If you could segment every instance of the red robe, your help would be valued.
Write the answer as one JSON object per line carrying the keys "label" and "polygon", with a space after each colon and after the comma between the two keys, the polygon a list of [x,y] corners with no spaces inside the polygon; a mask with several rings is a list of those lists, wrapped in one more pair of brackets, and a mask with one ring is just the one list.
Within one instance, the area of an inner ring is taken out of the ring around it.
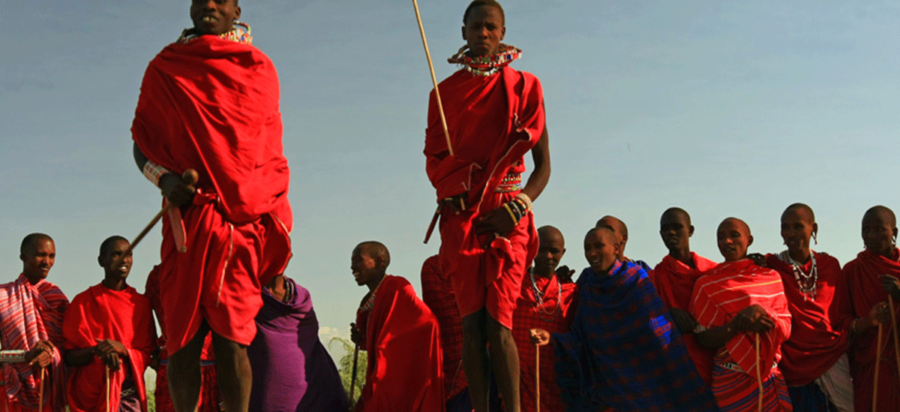
{"label": "red robe", "polygon": [[[147,411],[144,372],[149,365],[151,353],[155,348],[156,331],[149,299],[137,293],[134,288],[128,287],[121,291],[115,291],[99,284],[76,296],[67,311],[63,323],[63,332],[66,350],[82,349],[94,346],[101,340],[110,339],[122,343],[129,353],[118,371],[110,370],[109,405],[118,409],[123,382],[130,373],[141,401],[142,410]],[[94,356],[89,364],[71,369],[67,389],[69,408],[72,412],[106,411],[106,368],[99,357]]]}
{"label": "red robe", "polygon": [[[772,269],[760,267],[747,258],[736,262],[723,262],[696,280],[690,304],[690,312],[700,325],[708,329],[723,326],[747,306],[760,305],[775,322],[775,328],[764,334],[740,333],[730,340],[716,355],[714,363],[724,365],[730,363],[736,364],[741,372],[723,368],[715,368],[712,378],[712,389],[721,408],[726,409],[745,405],[736,411],[756,411],[756,400],[758,396],[757,380],[760,375],[764,381],[764,404],[767,411],[792,411],[786,385],[776,364],[782,359],[781,346],[791,335],[791,316],[780,275]],[[755,348],[757,337],[760,343],[759,362]]]}
{"label": "red robe", "polygon": [[[162,305],[167,313],[180,313],[166,322],[167,350],[170,355],[182,348],[196,333],[204,318],[218,335],[247,346],[256,334],[254,317],[262,305],[260,285],[283,271],[291,254],[288,234],[292,226],[292,216],[288,200],[289,169],[282,153],[282,127],[279,109],[279,85],[275,69],[268,57],[254,47],[213,36],[202,36],[188,43],[169,45],[151,62],[145,74],[132,130],[134,141],[148,159],[177,173],[193,168],[199,172],[198,192],[192,203],[181,209],[183,220],[164,218],[160,268]],[[186,254],[176,250],[175,235],[184,224]]]}
{"label": "red robe", "polygon": [[[662,300],[667,307],[689,311],[691,297],[696,280],[705,272],[715,267],[717,263],[691,252],[691,258],[694,268],[690,267],[667,254],[660,263],[649,274],[650,279]],[[700,346],[693,333],[682,333],[685,345],[696,368],[701,377],[708,386],[711,382],[713,351]]]}
{"label": "red robe", "polygon": [[[839,261],[827,254],[814,252],[816,257],[818,278],[815,299],[801,293],[791,265],[779,259],[777,255],[767,255],[767,265],[775,270],[781,275],[792,318],[791,336],[782,346],[783,357],[779,365],[788,386],[805,386],[826,373],[848,349],[850,341],[850,328],[853,318],[847,279],[842,273]],[[812,264],[811,259],[801,269],[809,274]]]}
{"label": "red robe", "polygon": [[448,279],[440,273],[439,259],[436,255],[428,258],[423,264],[421,276],[422,284],[422,299],[434,314],[439,323],[443,363],[443,373],[445,384],[445,396],[448,401],[458,395],[468,386],[462,364],[462,350],[463,332],[461,319],[453,290]]}
{"label": "red robe", "polygon": [[[858,318],[868,316],[871,308],[877,304],[888,300],[888,295],[883,291],[879,277],[886,274],[900,278],[900,265],[897,261],[900,256],[900,251],[895,250],[893,259],[888,259],[867,251],[860,252],[857,258],[846,264],[843,271],[849,283],[854,315]],[[878,327],[873,327],[856,336],[851,348],[851,373],[854,385],[854,402],[856,411],[870,411],[875,384],[874,380]],[[891,325],[883,325],[882,330],[882,351],[878,382],[878,402],[877,406],[879,411],[900,411],[900,379],[895,358],[893,333]],[[895,302],[895,319],[900,320],[900,302]]]}
{"label": "red robe", "polygon": [[[513,318],[513,336],[518,350],[520,370],[520,392],[522,412],[529,412],[537,410],[535,400],[536,349],[530,338],[530,329],[537,328],[544,329],[551,333],[567,333],[575,313],[577,297],[577,289],[574,283],[561,284],[561,291],[555,273],[551,278],[535,277],[535,285],[544,295],[541,305],[537,300],[530,276],[526,276]],[[561,399],[554,369],[555,357],[553,346],[547,345],[540,348],[540,411],[562,411],[566,408]]]}
{"label": "red robe", "polygon": [[442,412],[445,407],[441,353],[438,322],[428,307],[417,297],[411,284],[405,278],[387,275],[375,291],[375,300],[371,310],[360,310],[357,314],[357,325],[365,328],[360,349],[369,352],[365,383],[355,410],[359,412]]}
{"label": "red robe", "polygon": [[506,175],[524,172],[524,155],[536,145],[545,129],[542,89],[539,80],[531,74],[505,67],[493,76],[475,76],[462,69],[446,79],[439,85],[454,155],[449,154],[434,93],[431,94],[425,145],[426,171],[436,191],[438,201],[451,196],[467,193],[467,210],[458,214],[445,207],[441,217],[440,227],[442,242],[440,250],[441,270],[451,279],[461,313],[464,317],[486,307],[493,318],[508,328],[512,328],[512,315],[520,290],[523,275],[537,252],[538,242],[531,212],[527,213],[513,230],[503,238],[492,235],[477,236],[472,228],[476,219],[513,198],[517,192],[494,192]]}

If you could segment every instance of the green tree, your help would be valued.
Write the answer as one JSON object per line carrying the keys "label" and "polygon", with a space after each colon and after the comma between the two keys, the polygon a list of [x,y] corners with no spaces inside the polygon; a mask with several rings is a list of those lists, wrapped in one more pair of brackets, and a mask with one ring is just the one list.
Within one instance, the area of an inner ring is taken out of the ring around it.
{"label": "green tree", "polygon": [[[339,360],[338,367],[343,385],[349,396],[350,392],[351,381],[353,374],[353,361],[355,349],[355,345],[349,340],[337,337],[333,337],[329,342],[329,348],[336,342],[342,344],[346,354]],[[355,404],[360,395],[362,387],[365,385],[365,375],[367,367],[367,356],[364,351],[358,356],[355,390],[350,401],[351,405]]]}

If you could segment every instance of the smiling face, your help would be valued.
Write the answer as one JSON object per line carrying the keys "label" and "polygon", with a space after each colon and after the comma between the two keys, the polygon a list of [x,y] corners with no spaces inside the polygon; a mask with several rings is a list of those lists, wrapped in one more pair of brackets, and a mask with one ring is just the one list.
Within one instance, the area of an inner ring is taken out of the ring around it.
{"label": "smiling face", "polygon": [[237,4],[237,0],[192,0],[190,8],[190,17],[198,34],[203,35],[209,34],[216,35],[220,35],[229,31],[233,28],[233,22],[241,17],[241,9]]}
{"label": "smiling face", "polygon": [[499,46],[505,35],[505,22],[502,14],[497,7],[489,6],[479,6],[470,10],[466,17],[465,24],[462,29],[463,39],[467,42],[470,52],[473,56],[487,56],[495,54],[499,52]]}
{"label": "smiling face", "polygon": [[670,252],[675,251],[689,251],[689,240],[694,232],[694,228],[691,224],[689,215],[685,212],[679,209],[669,209],[662,215],[660,223],[660,235],[666,247]]}
{"label": "smiling face", "polygon": [[128,277],[133,261],[132,253],[128,249],[130,244],[127,240],[121,239],[116,239],[106,244],[98,258],[99,265],[104,268],[105,274],[105,279],[112,281],[124,280]]}
{"label": "smiling face", "polygon": [[34,284],[43,279],[46,279],[55,262],[55,243],[50,238],[39,238],[24,248],[19,258],[23,261],[23,273],[26,278]]}
{"label": "smiling face", "polygon": [[368,284],[378,277],[383,272],[377,259],[368,251],[366,246],[360,245],[353,250],[351,257],[351,271],[358,285],[361,286]]}
{"label": "smiling face", "polygon": [[584,251],[585,257],[596,274],[606,274],[616,261],[618,251],[617,236],[611,231],[604,228],[593,229],[586,234],[584,241]]}
{"label": "smiling face", "polygon": [[734,218],[727,218],[719,226],[717,230],[717,239],[720,252],[727,262],[732,262],[740,260],[746,257],[748,247],[752,244],[753,238],[750,234],[749,227],[741,220]]}
{"label": "smiling face", "polygon": [[810,246],[810,240],[813,233],[817,231],[817,225],[814,221],[814,219],[806,209],[798,207],[788,209],[782,214],[781,221],[781,235],[788,250],[792,256],[805,255],[808,253]]}
{"label": "smiling face", "polygon": [[868,210],[864,216],[862,223],[862,235],[866,250],[876,254],[890,258],[893,257],[895,248],[894,241],[898,233],[895,216],[891,210],[884,207],[877,206]]}
{"label": "smiling face", "polygon": [[545,226],[538,229],[539,239],[540,242],[537,256],[534,259],[534,272],[536,276],[549,277],[553,274],[560,262],[566,250],[564,238],[559,230],[551,226]]}

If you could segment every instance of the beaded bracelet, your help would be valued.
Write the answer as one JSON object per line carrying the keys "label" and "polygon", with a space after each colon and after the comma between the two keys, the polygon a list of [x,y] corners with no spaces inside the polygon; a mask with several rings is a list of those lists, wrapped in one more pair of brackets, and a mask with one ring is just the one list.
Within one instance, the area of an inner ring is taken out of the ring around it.
{"label": "beaded bracelet", "polygon": [[173,173],[164,167],[153,162],[148,160],[145,164],[142,170],[145,177],[152,183],[156,186],[159,186],[159,181],[164,174],[169,173]]}
{"label": "beaded bracelet", "polygon": [[515,199],[521,201],[525,204],[526,208],[526,212],[530,211],[534,208],[533,207],[532,201],[528,195],[523,192],[521,192],[516,195]]}
{"label": "beaded bracelet", "polygon": [[515,225],[513,226],[518,225],[520,218],[520,217],[515,216],[518,214],[512,210],[515,208],[510,206],[511,201],[503,204],[503,206],[507,211],[512,219]]}
{"label": "beaded bracelet", "polygon": [[0,363],[20,363],[25,362],[25,358],[26,350],[4,350],[0,352]]}

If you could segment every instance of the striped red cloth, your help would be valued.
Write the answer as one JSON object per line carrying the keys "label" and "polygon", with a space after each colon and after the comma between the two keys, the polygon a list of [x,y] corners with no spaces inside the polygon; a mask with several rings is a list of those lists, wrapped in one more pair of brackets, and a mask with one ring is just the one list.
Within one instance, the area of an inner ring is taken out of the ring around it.
{"label": "striped red cloth", "polygon": [[[667,307],[688,311],[693,290],[696,281],[704,272],[713,268],[718,264],[691,251],[691,258],[694,267],[690,267],[682,262],[668,255],[648,274],[660,297]],[[683,334],[684,343],[697,370],[704,382],[709,385],[711,381],[713,351],[702,347],[698,344],[694,334]]]}
{"label": "striped red cloth", "polygon": [[[900,392],[898,388],[900,377],[895,361],[893,331],[889,324],[882,328],[882,351],[878,382],[874,381],[878,328],[874,327],[856,335],[850,353],[852,375],[854,387],[854,402],[856,411],[870,411],[875,385],[878,384],[878,410],[883,411],[900,411]],[[866,251],[860,252],[856,259],[846,264],[843,270],[850,284],[851,296],[855,317],[867,317],[872,307],[888,299],[887,293],[883,291],[880,281],[880,275],[887,274],[900,278],[900,250],[895,250],[891,259]],[[900,320],[900,302],[895,301],[895,319]]]}
{"label": "striped red cloth", "polygon": [[445,393],[447,401],[454,398],[468,386],[462,364],[462,353],[463,331],[460,313],[451,284],[449,279],[443,276],[440,270],[439,257],[435,255],[428,258],[423,264],[421,273],[422,291],[422,299],[438,320],[443,358],[443,371],[445,379]]}
{"label": "striped red cloth", "polygon": [[[53,363],[48,372],[50,383],[44,386],[44,395],[45,409],[48,404],[53,411],[61,411],[65,409],[66,383],[66,371],[60,349],[63,345],[62,326],[63,316],[69,304],[67,297],[57,286],[43,279],[33,286],[21,273],[15,282],[0,285],[0,341],[3,349],[32,350],[38,341],[45,340],[52,342],[56,347],[53,352]],[[37,410],[40,396],[39,390],[40,378],[33,375],[31,366],[24,363],[2,365],[2,379],[6,396],[0,401],[12,409],[21,406],[21,410]]]}
{"label": "striped red cloth", "polygon": [[[531,343],[529,330],[535,328],[544,329],[551,333],[564,333],[568,331],[575,312],[577,289],[574,283],[561,284],[562,290],[555,274],[550,278],[535,276],[533,285],[530,276],[526,275],[522,288],[522,292],[513,315],[513,336],[519,353],[521,412],[536,411],[535,396],[535,373],[536,347]],[[541,390],[540,411],[564,411],[565,407],[560,396],[554,369],[555,357],[552,346],[546,345],[540,349],[540,382]],[[544,295],[541,305],[536,297],[534,287]]]}
{"label": "striped red cloth", "polygon": [[[720,369],[722,364],[729,363],[752,379],[738,379],[728,374],[713,373],[712,387],[720,407],[724,410],[756,410],[755,403],[744,408],[734,403],[746,397],[749,392],[757,390],[757,377],[759,372],[765,381],[775,379],[775,384],[783,386],[785,381],[773,378],[781,373],[773,370],[781,359],[781,344],[791,336],[791,317],[780,274],[774,270],[758,266],[748,258],[734,262],[723,262],[698,279],[695,285],[690,307],[690,312],[701,325],[708,329],[725,325],[744,308],[754,305],[761,305],[775,322],[775,328],[767,333],[758,335],[760,339],[759,368],[757,364],[756,334],[740,333],[730,340],[716,356],[714,370]],[[774,410],[791,411],[789,396],[786,404],[778,394],[783,390],[778,389],[774,391],[765,391],[764,403]]]}

